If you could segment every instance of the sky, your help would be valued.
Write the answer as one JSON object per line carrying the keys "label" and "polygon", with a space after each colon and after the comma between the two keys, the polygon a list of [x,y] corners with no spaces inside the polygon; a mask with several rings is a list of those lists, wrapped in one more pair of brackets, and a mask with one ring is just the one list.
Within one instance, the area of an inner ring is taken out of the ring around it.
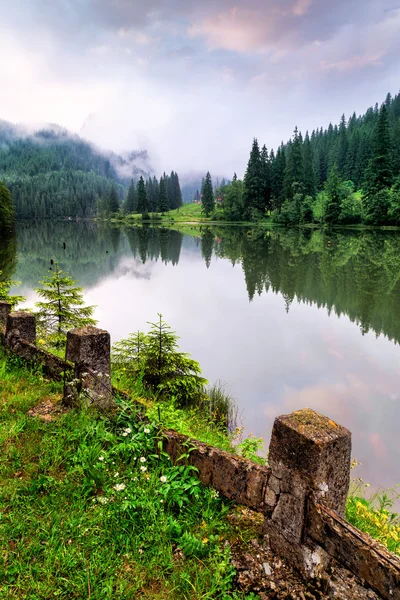
{"label": "sky", "polygon": [[289,138],[296,124],[303,131],[338,122],[342,114],[362,113],[376,102],[382,102],[388,92],[397,93],[400,87],[400,0],[249,0],[243,1],[217,0],[17,0],[2,3],[0,25],[0,118],[19,123],[50,122],[60,124],[105,148],[119,152],[147,148],[155,171],[177,170],[180,174],[210,170],[214,175],[244,174],[253,137],[273,149]]}

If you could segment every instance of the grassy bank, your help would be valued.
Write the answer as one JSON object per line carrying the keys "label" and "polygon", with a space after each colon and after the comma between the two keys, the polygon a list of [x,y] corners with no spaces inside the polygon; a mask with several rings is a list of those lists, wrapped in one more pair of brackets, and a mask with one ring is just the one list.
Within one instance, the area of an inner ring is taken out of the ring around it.
{"label": "grassy bank", "polygon": [[[82,598],[96,600],[112,598],[191,599],[256,599],[255,595],[246,596],[233,590],[235,572],[230,562],[230,542],[239,538],[245,548],[256,535],[252,527],[234,528],[228,516],[233,507],[211,489],[203,487],[198,481],[193,470],[182,462],[173,467],[168,457],[160,453],[157,426],[141,422],[132,408],[120,403],[114,415],[106,418],[86,410],[60,411],[61,389],[59,384],[45,380],[39,372],[31,372],[16,360],[8,361],[0,354],[1,410],[0,419],[1,461],[0,478],[0,536],[1,542],[0,599]],[[348,503],[348,519],[387,545],[392,551],[400,552],[400,528],[397,515],[391,515],[390,504],[372,505],[356,490]],[[165,405],[160,413],[156,405],[148,403],[149,414],[157,421],[160,414],[162,421],[200,437],[204,428],[203,417],[190,421],[188,414]],[[223,432],[212,430],[202,433],[211,440],[222,442]],[[227,449],[231,442],[225,435]]]}
{"label": "grassy bank", "polygon": [[[136,420],[134,413],[121,405],[113,417],[106,419],[88,411],[56,412],[61,400],[61,390],[58,384],[44,380],[40,373],[31,373],[16,362],[10,363],[0,354],[1,405],[0,432],[2,461],[0,475],[1,504],[0,535],[1,540],[0,599],[88,598],[92,600],[112,598],[186,599],[229,598],[241,599],[247,596],[232,591],[235,572],[230,563],[229,541],[240,536],[244,545],[255,533],[249,529],[241,531],[231,526],[227,516],[232,507],[212,490],[201,486],[190,467],[180,464],[172,467],[168,457],[159,453],[157,429]],[[43,407],[35,417],[27,414],[39,404]]]}

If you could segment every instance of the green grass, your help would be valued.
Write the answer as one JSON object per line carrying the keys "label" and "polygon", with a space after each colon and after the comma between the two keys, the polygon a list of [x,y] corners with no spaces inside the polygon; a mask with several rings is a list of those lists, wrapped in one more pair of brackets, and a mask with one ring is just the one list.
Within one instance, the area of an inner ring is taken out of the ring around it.
{"label": "green grass", "polygon": [[1,402],[0,407],[1,468],[0,473],[0,598],[10,600],[56,598],[102,600],[118,598],[180,599],[245,598],[240,593],[232,591],[234,570],[230,564],[230,551],[225,541],[237,536],[246,544],[255,535],[254,531],[234,529],[226,517],[232,506],[220,498],[216,492],[201,485],[190,467],[185,466],[184,457],[179,465],[172,466],[168,457],[160,452],[158,427],[140,422],[131,408],[121,404],[113,417],[105,418],[87,410],[71,411],[49,421],[27,415],[28,411],[44,400],[56,404],[60,402],[61,390],[58,384],[45,380],[39,372],[30,372],[15,360],[9,361],[0,353]]}
{"label": "green grass", "polygon": [[[227,518],[232,506],[211,489],[202,486],[184,459],[176,466],[160,451],[158,425],[140,422],[133,408],[120,402],[115,415],[107,418],[86,410],[73,410],[46,421],[37,416],[29,416],[28,411],[44,401],[57,406],[61,400],[60,384],[46,380],[39,371],[28,370],[15,359],[8,361],[0,351],[1,400],[0,405],[0,600],[46,600],[50,598],[104,600],[117,598],[182,599],[242,599],[246,597],[233,589],[234,570],[230,563],[230,549],[224,542],[239,538],[245,547],[257,534],[255,529],[234,527]],[[397,514],[391,512],[392,500],[382,494],[368,501],[356,490],[348,500],[347,513],[348,520],[378,539],[399,554],[400,527]],[[187,433],[199,438],[205,425],[201,418],[189,420],[189,415],[164,404],[160,412],[163,425],[187,427]],[[223,443],[223,431],[211,427],[205,436]],[[157,422],[159,415],[157,404],[149,407],[149,415]]]}
{"label": "green grass", "polygon": [[370,486],[364,483],[361,479],[357,479],[352,482],[352,488],[347,501],[346,512],[346,517],[349,522],[372,537],[377,540],[385,546],[392,552],[400,555],[400,515],[393,510],[395,504],[400,498],[400,489],[399,485],[388,491],[380,490],[367,497],[364,490]]}

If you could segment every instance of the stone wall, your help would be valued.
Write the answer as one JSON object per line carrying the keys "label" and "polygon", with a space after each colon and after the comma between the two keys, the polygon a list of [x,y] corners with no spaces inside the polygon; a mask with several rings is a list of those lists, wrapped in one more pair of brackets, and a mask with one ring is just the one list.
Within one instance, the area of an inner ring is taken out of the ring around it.
{"label": "stone wall", "polygon": [[[332,560],[338,561],[385,600],[400,600],[400,559],[389,552],[381,545],[346,522],[344,517],[350,477],[351,435],[348,430],[309,408],[276,418],[273,428],[269,451],[269,468],[189,438],[171,430],[161,432],[164,449],[174,462],[183,455],[186,463],[195,466],[202,484],[211,486],[227,498],[263,514],[265,540],[273,554],[281,557],[305,577],[314,579],[327,572]],[[36,347],[36,327],[34,314],[24,312],[11,312],[11,306],[0,302],[0,337],[7,350],[30,362],[41,364],[48,376],[66,381],[64,399],[71,406],[76,400],[77,392],[83,391],[92,403],[102,410],[114,407],[113,397],[118,394],[126,400],[126,395],[111,387],[110,374],[110,337],[108,332],[90,327],[74,330],[68,334],[66,361]],[[73,373],[73,385],[70,376],[65,379],[65,372]]]}

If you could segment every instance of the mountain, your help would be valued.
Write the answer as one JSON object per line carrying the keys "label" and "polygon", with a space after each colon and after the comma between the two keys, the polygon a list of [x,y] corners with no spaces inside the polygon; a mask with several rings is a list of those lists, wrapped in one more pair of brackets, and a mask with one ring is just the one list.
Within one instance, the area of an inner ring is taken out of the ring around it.
{"label": "mountain", "polygon": [[147,151],[132,152],[124,156],[103,152],[87,141],[59,126],[51,124],[30,131],[25,127],[0,120],[0,177],[11,190],[16,207],[17,218],[91,217],[95,214],[97,205],[101,197],[109,193],[112,186],[116,187],[120,200],[130,179],[149,174],[151,170]]}

